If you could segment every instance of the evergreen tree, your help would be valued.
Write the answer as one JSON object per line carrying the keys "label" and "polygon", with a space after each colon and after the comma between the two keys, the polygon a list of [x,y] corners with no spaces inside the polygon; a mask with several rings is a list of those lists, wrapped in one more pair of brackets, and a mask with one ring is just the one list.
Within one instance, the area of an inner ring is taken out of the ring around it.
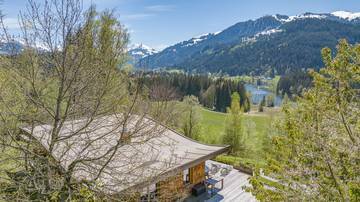
{"label": "evergreen tree", "polygon": [[246,96],[245,101],[243,105],[244,112],[250,112],[251,108],[251,100],[250,102],[251,98],[251,94],[250,93],[246,93]]}
{"label": "evergreen tree", "polygon": [[223,143],[231,146],[231,148],[230,152],[233,154],[237,153],[244,150],[245,147],[243,138],[241,121],[242,117],[242,111],[240,107],[240,98],[239,94],[235,92],[232,95],[231,107],[229,108],[228,109],[229,117],[226,122],[226,125],[225,134],[223,138]]}
{"label": "evergreen tree", "polygon": [[322,51],[325,67],[318,72],[311,72],[313,79],[313,87],[308,90],[297,100],[297,104],[293,106],[285,106],[283,110],[285,115],[278,127],[279,133],[271,139],[273,143],[267,166],[265,170],[267,174],[278,181],[278,185],[270,188],[260,182],[261,178],[258,172],[251,180],[252,187],[250,191],[261,201],[359,201],[360,197],[360,118],[360,103],[359,88],[354,87],[360,83],[360,45],[351,46],[345,40],[341,40],[337,49],[337,53],[334,58],[330,49],[326,48]]}
{"label": "evergreen tree", "polygon": [[250,104],[249,95],[246,91],[244,84],[240,82],[239,83],[238,81],[236,90],[239,94],[240,98],[240,105],[244,111],[245,112],[251,111],[250,110]]}
{"label": "evergreen tree", "polygon": [[[231,106],[232,98],[232,94],[231,83],[230,81],[226,81],[223,89],[223,96],[224,102],[222,108],[223,110],[221,111],[226,112],[227,107]],[[240,104],[240,98],[238,101],[238,104]]]}
{"label": "evergreen tree", "polygon": [[213,108],[217,111],[226,112],[226,108],[230,106],[231,100],[231,94],[234,92],[238,92],[240,96],[240,104],[244,111],[249,111],[250,101],[247,95],[244,85],[239,81],[235,81],[228,78],[216,78],[210,77],[206,75],[194,75],[179,73],[159,72],[161,73],[147,72],[144,76],[138,77],[145,86],[144,90],[149,89],[155,89],[159,86],[167,86],[174,89],[178,92],[182,98],[185,96],[193,95],[200,98],[200,104],[208,108],[213,109]]}
{"label": "evergreen tree", "polygon": [[211,85],[205,92],[201,94],[201,103],[206,107],[210,109],[213,109],[215,104],[215,102],[216,90],[215,85]]}
{"label": "evergreen tree", "polygon": [[271,94],[270,94],[266,96],[266,106],[269,107],[274,107],[275,106],[275,102],[274,99],[275,99],[273,95]]}
{"label": "evergreen tree", "polygon": [[259,107],[258,111],[261,112],[265,111],[264,110],[265,102],[266,104],[265,96],[263,96],[263,98],[261,102],[259,103]]}

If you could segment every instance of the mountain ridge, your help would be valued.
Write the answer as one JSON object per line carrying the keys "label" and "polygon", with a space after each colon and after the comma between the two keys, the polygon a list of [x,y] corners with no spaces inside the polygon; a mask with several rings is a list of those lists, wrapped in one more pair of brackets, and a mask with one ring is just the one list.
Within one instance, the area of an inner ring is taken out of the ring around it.
{"label": "mountain ridge", "polygon": [[[140,59],[136,66],[149,69],[160,68],[177,68],[193,72],[212,72],[241,73],[264,72],[266,66],[272,66],[276,64],[272,62],[261,64],[254,64],[252,68],[250,63],[245,60],[248,66],[246,67],[235,64],[236,59],[243,61],[245,56],[244,51],[252,46],[257,46],[261,42],[264,47],[269,48],[266,45],[281,36],[289,41],[281,41],[282,44],[291,43],[298,38],[303,38],[305,45],[298,45],[292,48],[305,48],[307,46],[317,50],[319,58],[321,48],[327,46],[334,47],[339,38],[346,38],[351,42],[358,42],[360,33],[356,31],[354,27],[360,26],[360,13],[352,13],[344,11],[338,11],[331,13],[311,13],[309,12],[294,16],[280,15],[281,14],[263,16],[257,19],[237,23],[218,33],[211,33],[180,42],[168,47],[161,51],[152,55]],[[303,64],[307,66],[295,67],[293,63],[290,68],[308,68],[313,67],[317,68],[322,65],[318,61],[311,57],[312,62]],[[280,66],[277,70],[283,74],[286,68]],[[345,30],[344,32],[329,27],[330,25]],[[219,58],[219,54],[227,54],[227,57]],[[300,59],[305,59],[306,54],[300,55]],[[220,59],[234,61],[230,64],[228,61],[219,61]],[[233,52],[241,47],[242,51]],[[256,50],[260,53],[257,57],[261,58],[261,51]],[[288,37],[289,34],[293,35],[293,39]],[[324,35],[323,39],[319,38],[319,35]],[[308,37],[314,35],[314,40]],[[321,43],[316,43],[315,38]],[[279,44],[273,44],[275,48]],[[314,53],[314,49],[309,51]],[[289,61],[284,64],[288,65]],[[294,58],[293,54],[290,58]],[[235,70],[239,67],[239,71]],[[218,60],[213,59],[218,57]]]}

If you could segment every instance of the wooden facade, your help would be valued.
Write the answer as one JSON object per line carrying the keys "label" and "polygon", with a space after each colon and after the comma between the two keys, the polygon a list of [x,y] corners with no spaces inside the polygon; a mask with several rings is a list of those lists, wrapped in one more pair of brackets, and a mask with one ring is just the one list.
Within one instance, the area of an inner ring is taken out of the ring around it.
{"label": "wooden facade", "polygon": [[205,179],[205,162],[203,162],[191,168],[190,169],[189,176],[190,174],[190,183],[194,185],[203,182]]}
{"label": "wooden facade", "polygon": [[164,180],[160,181],[156,184],[157,190],[157,195],[160,201],[168,202],[169,201],[174,201],[183,197],[185,191],[183,179],[183,172],[181,172],[176,175],[168,178]]}
{"label": "wooden facade", "polygon": [[202,162],[197,165],[190,168],[189,170],[190,186],[186,186],[188,188],[185,188],[185,183],[184,180],[183,176],[183,172],[179,172],[177,175],[173,176],[170,177],[157,183],[156,182],[157,192],[157,196],[160,201],[176,201],[176,199],[179,199],[183,197],[192,190],[188,189],[190,190],[186,190],[194,185],[201,183],[205,180],[205,162]]}

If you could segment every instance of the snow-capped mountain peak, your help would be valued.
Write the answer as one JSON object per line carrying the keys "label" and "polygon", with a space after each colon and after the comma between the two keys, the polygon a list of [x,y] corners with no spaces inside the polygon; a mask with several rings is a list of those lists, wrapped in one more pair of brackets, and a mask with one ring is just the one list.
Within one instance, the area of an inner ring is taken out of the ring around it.
{"label": "snow-capped mountain peak", "polygon": [[307,12],[299,15],[290,16],[282,15],[276,14],[278,15],[272,15],[272,17],[273,17],[280,22],[284,23],[291,22],[295,20],[299,20],[309,18],[325,19],[327,18],[334,17],[344,20],[351,21],[360,18],[360,12],[355,13],[357,12],[339,11],[334,11],[336,12],[320,14]]}
{"label": "snow-capped mountain peak", "polygon": [[350,20],[351,21],[355,19],[360,18],[360,12],[355,13],[346,11],[336,11],[331,13],[332,15],[346,20]]}
{"label": "snow-capped mountain peak", "polygon": [[150,55],[158,52],[158,51],[146,45],[142,44],[135,44],[131,46],[130,45],[129,51],[134,51],[134,50],[143,52],[144,53],[150,54]]}
{"label": "snow-capped mountain peak", "polygon": [[131,55],[137,58],[141,58],[157,53],[158,51],[143,44],[135,44],[131,46],[130,45],[129,51],[130,55]]}
{"label": "snow-capped mountain peak", "polygon": [[134,44],[128,48],[128,52],[129,54],[133,59],[133,60],[135,63],[141,59],[154,54],[160,52],[150,47],[143,44]]}
{"label": "snow-capped mountain peak", "polygon": [[32,43],[30,44],[26,43],[24,39],[17,37],[13,37],[15,38],[7,39],[0,39],[0,55],[9,55],[18,54],[23,51],[26,47],[35,49],[41,52],[46,52],[50,50],[50,48],[43,43],[38,42]]}

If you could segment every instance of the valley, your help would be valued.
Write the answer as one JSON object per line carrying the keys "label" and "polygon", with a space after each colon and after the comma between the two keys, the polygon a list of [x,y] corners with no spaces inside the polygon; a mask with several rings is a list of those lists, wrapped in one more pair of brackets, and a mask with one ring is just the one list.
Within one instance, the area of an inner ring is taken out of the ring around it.
{"label": "valley", "polygon": [[353,9],[360,8],[360,2],[312,1],[296,1],[292,2],[259,0],[245,1],[202,0],[180,1],[136,1],[28,0],[28,2],[0,0],[0,121],[0,201],[72,201],[93,202],[97,201],[142,202],[250,202],[311,201],[360,201],[360,12]]}

